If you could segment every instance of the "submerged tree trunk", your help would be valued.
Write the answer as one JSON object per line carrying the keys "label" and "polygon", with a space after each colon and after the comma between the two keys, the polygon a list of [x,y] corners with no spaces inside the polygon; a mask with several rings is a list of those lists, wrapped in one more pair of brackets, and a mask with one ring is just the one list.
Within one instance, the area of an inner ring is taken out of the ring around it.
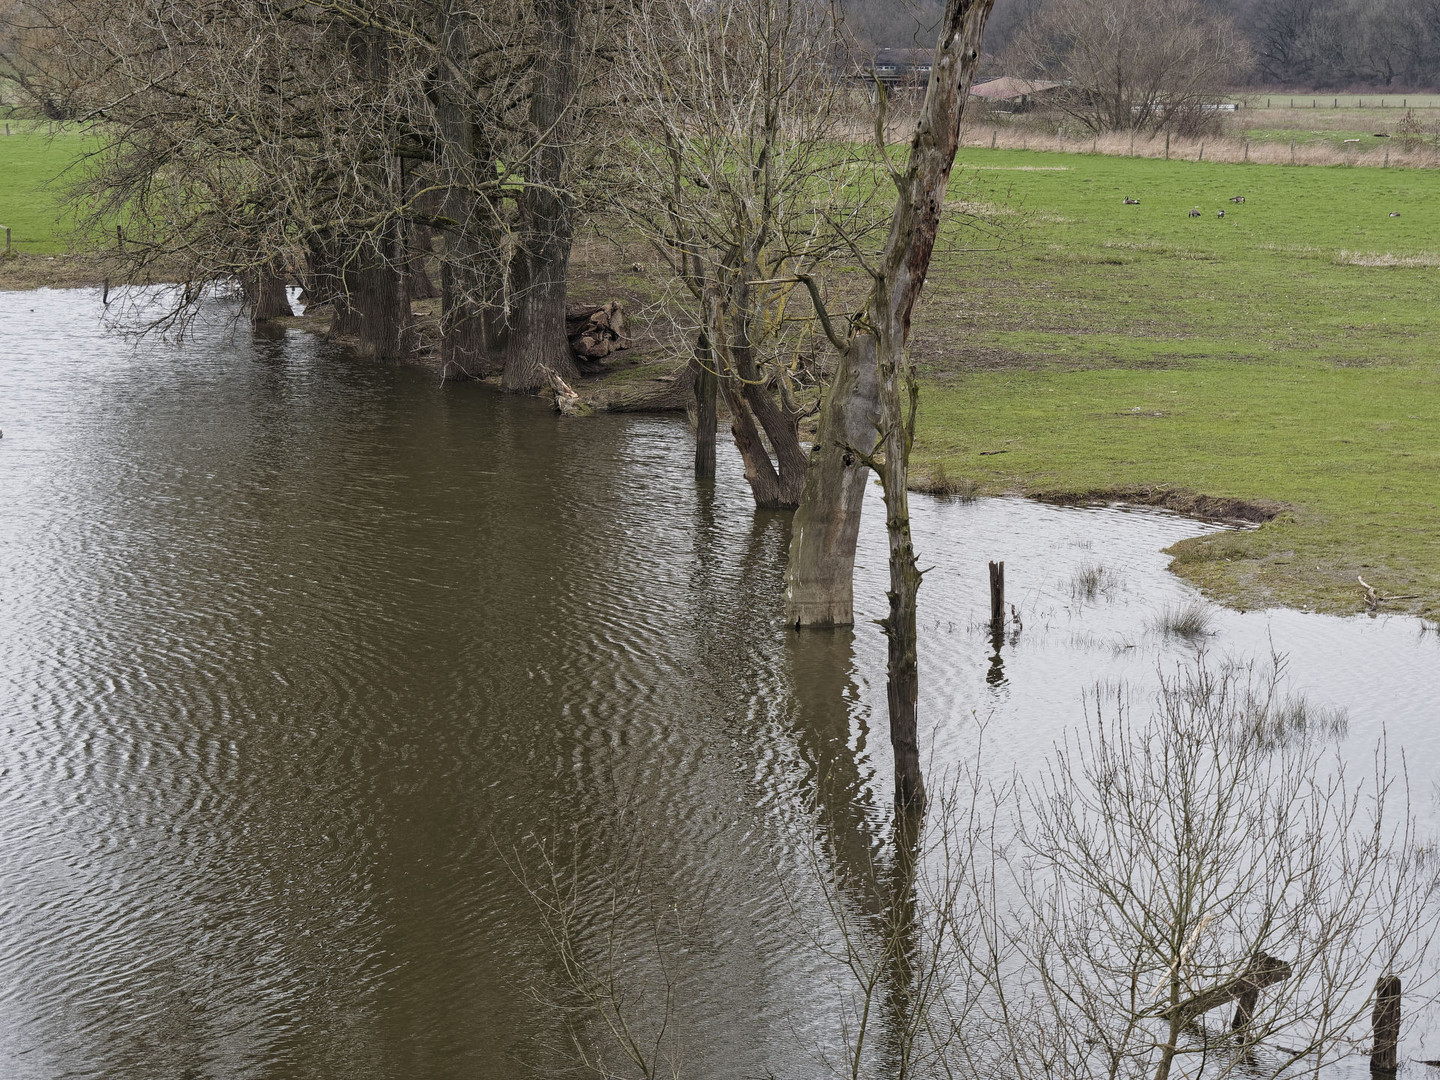
{"label": "submerged tree trunk", "polygon": [[695,477],[700,480],[714,480],[716,471],[716,441],[718,417],[718,381],[713,354],[707,337],[702,330],[697,339],[692,366],[694,373],[694,390],[696,421],[696,439],[694,465]]}
{"label": "submerged tree trunk", "polygon": [[525,231],[515,308],[505,360],[502,389],[513,392],[534,393],[551,384],[552,375],[568,380],[579,376],[567,340],[565,314],[568,289],[568,268],[574,228],[573,198],[566,189],[568,144],[574,125],[578,84],[578,30],[580,0],[539,0],[536,6],[541,36],[530,91],[530,125],[539,143],[530,163],[522,201]]}
{"label": "submerged tree trunk", "polygon": [[732,417],[731,431],[745,467],[744,474],[759,509],[793,509],[798,505],[805,476],[805,457],[800,446],[796,418],[779,405],[761,381],[746,341],[742,314],[735,317],[740,344],[732,343],[718,285],[712,284],[705,290],[705,303],[708,316],[706,334],[710,342],[720,390]]}
{"label": "submerged tree trunk", "polygon": [[874,448],[880,417],[879,388],[873,335],[859,334],[850,339],[827,393],[794,522],[786,575],[786,622],[796,628],[850,625],[853,621],[853,581],[855,554],[865,490],[870,471],[862,455]]}
{"label": "submerged tree trunk", "polygon": [[340,273],[341,293],[333,299],[334,311],[331,332],[337,336],[352,336],[358,339],[358,353],[368,358],[380,360],[401,360],[411,351],[412,323],[405,278],[397,259],[398,249],[393,225],[377,240],[368,238],[361,243],[350,262]]}
{"label": "submerged tree trunk", "polygon": [[291,317],[294,313],[289,301],[286,289],[286,279],[282,270],[274,264],[268,264],[242,274],[241,285],[251,316],[252,323],[261,323],[284,317]]}

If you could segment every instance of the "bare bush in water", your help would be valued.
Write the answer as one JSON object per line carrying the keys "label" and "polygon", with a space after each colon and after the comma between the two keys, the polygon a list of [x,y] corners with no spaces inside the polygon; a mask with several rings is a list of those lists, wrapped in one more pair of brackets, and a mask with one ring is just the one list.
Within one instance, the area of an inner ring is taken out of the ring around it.
{"label": "bare bush in water", "polygon": [[[1091,701],[1087,727],[1059,746],[1039,779],[1025,784],[1016,816],[1014,854],[1003,863],[1014,901],[992,926],[990,1029],[1004,1038],[996,1064],[1008,1075],[1060,1077],[1281,1076],[1310,1072],[1364,1048],[1369,1034],[1370,990],[1380,975],[1399,975],[1414,1001],[1427,992],[1425,960],[1436,929],[1437,864],[1433,851],[1418,844],[1404,786],[1388,772],[1381,745],[1370,767],[1356,777],[1313,726],[1290,727],[1285,738],[1272,737],[1296,717],[1292,699],[1279,692],[1280,667],[1258,676],[1246,666],[1211,667],[1202,661],[1163,680],[1150,718],[1136,722],[1120,693]],[[1237,993],[1247,978],[1259,992]]]}

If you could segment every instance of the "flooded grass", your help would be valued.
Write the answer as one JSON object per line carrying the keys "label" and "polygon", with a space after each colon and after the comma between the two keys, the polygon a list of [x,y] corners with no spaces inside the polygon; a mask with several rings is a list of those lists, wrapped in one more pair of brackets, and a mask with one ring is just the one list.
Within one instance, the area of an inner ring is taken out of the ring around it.
{"label": "flooded grass", "polygon": [[[1020,211],[989,244],[979,244],[960,220],[947,224],[910,343],[927,386],[923,388],[916,446],[917,472],[941,463],[978,481],[983,492],[1062,494],[1172,487],[1216,497],[1283,504],[1285,510],[1256,530],[1178,550],[1175,570],[1216,599],[1244,609],[1280,604],[1337,613],[1358,612],[1357,572],[1387,595],[1419,595],[1400,609],[1426,616],[1440,595],[1440,508],[1433,498],[1433,474],[1440,457],[1440,382],[1432,368],[1440,331],[1434,299],[1435,234],[1440,227],[1440,172],[1427,169],[1298,168],[965,147],[956,170],[953,195]],[[990,166],[1065,164],[1068,171],[996,171]],[[1186,217],[1196,204],[1207,216]]]}
{"label": "flooded grass", "polygon": [[1151,623],[1151,629],[1163,637],[1180,639],[1194,643],[1214,635],[1214,616],[1211,608],[1201,600],[1189,600],[1179,604],[1168,605],[1161,610]]}
{"label": "flooded grass", "polygon": [[1099,563],[1086,563],[1077,568],[1070,578],[1069,589],[1072,598],[1085,601],[1093,601],[1099,598],[1108,599],[1123,586],[1123,580],[1119,573]]}
{"label": "flooded grass", "polygon": [[912,482],[911,489],[939,497],[964,502],[971,502],[977,497],[980,485],[972,478],[951,478],[943,462],[936,464],[925,474]]}

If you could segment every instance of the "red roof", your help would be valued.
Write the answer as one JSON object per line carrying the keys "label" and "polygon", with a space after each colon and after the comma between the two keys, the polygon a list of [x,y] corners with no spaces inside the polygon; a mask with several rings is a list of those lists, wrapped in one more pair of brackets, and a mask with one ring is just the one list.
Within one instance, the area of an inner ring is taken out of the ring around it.
{"label": "red roof", "polygon": [[1062,84],[1055,82],[1032,81],[1006,76],[975,85],[970,89],[973,96],[991,100],[1009,100],[1031,95],[1059,87]]}

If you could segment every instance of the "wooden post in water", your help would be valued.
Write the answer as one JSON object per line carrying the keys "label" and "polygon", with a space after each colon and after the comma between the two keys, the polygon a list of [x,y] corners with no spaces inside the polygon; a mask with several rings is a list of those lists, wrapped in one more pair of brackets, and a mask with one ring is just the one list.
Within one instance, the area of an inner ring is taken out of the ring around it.
{"label": "wooden post in water", "polygon": [[1375,1002],[1372,1013],[1373,1042],[1370,1066],[1371,1073],[1386,1073],[1393,1074],[1398,1070],[1397,1051],[1401,1017],[1401,980],[1394,975],[1378,978],[1375,989]]}
{"label": "wooden post in water", "polygon": [[991,604],[991,614],[990,625],[992,632],[998,633],[1003,630],[1005,606],[1004,601],[1004,562],[990,561],[989,566],[989,573]]}

